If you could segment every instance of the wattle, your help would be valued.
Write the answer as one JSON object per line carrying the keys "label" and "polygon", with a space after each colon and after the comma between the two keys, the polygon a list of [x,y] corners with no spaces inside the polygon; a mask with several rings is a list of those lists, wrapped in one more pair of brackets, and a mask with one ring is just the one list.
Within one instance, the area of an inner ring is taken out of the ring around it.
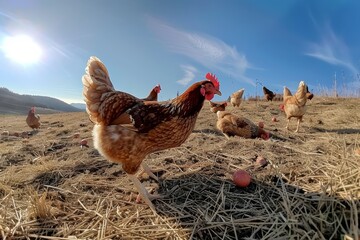
{"label": "wattle", "polygon": [[206,100],[210,100],[213,99],[214,95],[213,93],[209,94],[206,94],[205,97]]}

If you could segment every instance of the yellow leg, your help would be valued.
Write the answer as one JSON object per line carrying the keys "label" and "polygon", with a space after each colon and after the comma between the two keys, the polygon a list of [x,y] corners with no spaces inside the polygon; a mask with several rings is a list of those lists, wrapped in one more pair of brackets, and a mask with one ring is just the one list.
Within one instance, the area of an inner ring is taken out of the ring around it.
{"label": "yellow leg", "polygon": [[291,119],[287,119],[287,123],[285,128],[287,129],[285,130],[289,130],[289,127],[288,129],[290,120]]}
{"label": "yellow leg", "polygon": [[149,197],[149,193],[148,192],[139,180],[135,175],[128,174],[129,177],[133,182],[141,197],[150,208],[156,213],[155,208],[151,201]]}
{"label": "yellow leg", "polygon": [[301,118],[299,118],[297,122],[297,127],[295,131],[297,133],[299,131],[300,121],[301,123]]}

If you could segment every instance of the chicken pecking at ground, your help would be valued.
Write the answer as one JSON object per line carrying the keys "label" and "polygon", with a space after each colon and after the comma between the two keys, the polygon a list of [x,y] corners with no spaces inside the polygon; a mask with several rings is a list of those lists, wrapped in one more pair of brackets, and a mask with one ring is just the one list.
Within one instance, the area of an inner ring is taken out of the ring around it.
{"label": "chicken pecking at ground", "polygon": [[31,107],[31,108],[28,113],[26,120],[27,125],[34,130],[39,128],[41,124],[40,119],[40,115],[36,114],[35,111],[35,107]]}
{"label": "chicken pecking at ground", "polygon": [[160,84],[157,84],[151,91],[147,97],[142,99],[142,100],[147,101],[158,101],[158,94],[160,93],[161,89],[161,88]]}
{"label": "chicken pecking at ground", "polygon": [[297,127],[295,131],[296,132],[300,131],[299,130],[300,123],[306,111],[306,103],[308,98],[307,91],[307,87],[304,81],[300,81],[297,91],[293,96],[290,91],[287,87],[284,87],[283,98],[284,98],[283,103],[283,109],[285,113],[287,120],[286,130],[287,128],[288,130],[289,123],[291,118],[293,117],[298,119],[297,123]]}
{"label": "chicken pecking at ground", "polygon": [[239,107],[242,101],[242,98],[244,93],[244,89],[243,88],[233,93],[230,97],[230,102],[234,108],[235,106]]}
{"label": "chicken pecking at ground", "polygon": [[[197,82],[192,85],[181,95],[169,101],[159,102],[150,102],[144,101],[127,93],[115,90],[111,81],[107,70],[104,64],[96,57],[91,57],[87,63],[86,72],[82,78],[83,86],[83,93],[87,108],[86,109],[91,121],[95,124],[93,130],[93,139],[95,148],[108,160],[121,164],[123,169],[128,175],[133,182],[140,194],[143,200],[155,211],[150,195],[135,175],[140,166],[153,178],[158,179],[150,170],[143,160],[149,154],[158,151],[179,146],[186,140],[193,130],[198,115],[203,105],[205,99],[210,101],[216,94],[221,95],[219,88],[219,83],[215,75],[208,73],[205,80]],[[121,123],[122,115],[129,115],[132,121],[131,124]]]}
{"label": "chicken pecking at ground", "polygon": [[217,103],[209,101],[210,107],[210,111],[214,113],[217,113],[219,111],[225,111],[226,105],[227,107],[227,102]]}
{"label": "chicken pecking at ground", "polygon": [[244,117],[238,116],[228,112],[224,111],[218,111],[217,114],[218,119],[216,125],[219,130],[224,134],[227,139],[232,136],[239,136],[245,138],[261,138],[265,140],[269,139],[270,134],[263,129],[263,128],[258,126],[248,119]]}
{"label": "chicken pecking at ground", "polygon": [[263,86],[262,90],[263,88],[264,98],[268,101],[272,101],[273,99],[276,95],[275,93],[268,89],[264,86]]}

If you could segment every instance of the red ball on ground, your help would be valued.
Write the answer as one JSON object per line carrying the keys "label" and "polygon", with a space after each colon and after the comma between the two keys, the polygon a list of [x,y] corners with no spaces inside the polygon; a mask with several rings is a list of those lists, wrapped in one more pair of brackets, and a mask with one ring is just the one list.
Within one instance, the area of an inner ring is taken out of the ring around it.
{"label": "red ball on ground", "polygon": [[251,177],[247,171],[243,170],[238,170],[234,172],[233,177],[233,181],[235,184],[236,185],[240,187],[246,187],[250,184],[251,180]]}

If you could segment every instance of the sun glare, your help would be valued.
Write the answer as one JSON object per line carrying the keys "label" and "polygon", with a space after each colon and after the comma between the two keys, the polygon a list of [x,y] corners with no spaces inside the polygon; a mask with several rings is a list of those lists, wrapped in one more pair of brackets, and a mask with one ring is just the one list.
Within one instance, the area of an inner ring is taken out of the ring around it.
{"label": "sun glare", "polygon": [[19,36],[14,36],[10,37],[10,36],[5,37],[3,43],[1,47],[6,57],[12,60],[21,64],[30,64],[35,63],[39,61],[42,53],[42,51],[40,47],[33,39],[28,36],[24,35],[17,35]]}

